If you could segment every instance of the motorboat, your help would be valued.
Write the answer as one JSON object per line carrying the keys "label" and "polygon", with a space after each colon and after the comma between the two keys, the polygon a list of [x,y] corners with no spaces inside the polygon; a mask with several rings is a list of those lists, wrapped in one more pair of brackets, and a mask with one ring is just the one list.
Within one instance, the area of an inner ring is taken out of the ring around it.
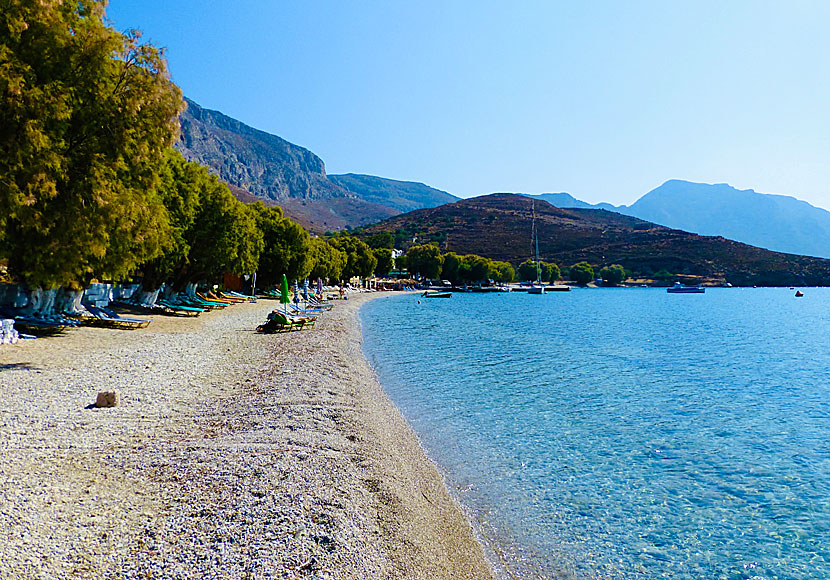
{"label": "motorboat", "polygon": [[667,293],[705,293],[705,288],[698,286],[684,286],[678,282],[674,282],[676,283],[671,287],[667,288]]}
{"label": "motorboat", "polygon": [[442,291],[425,291],[422,295],[422,297],[427,298],[449,298],[452,296],[452,292]]}

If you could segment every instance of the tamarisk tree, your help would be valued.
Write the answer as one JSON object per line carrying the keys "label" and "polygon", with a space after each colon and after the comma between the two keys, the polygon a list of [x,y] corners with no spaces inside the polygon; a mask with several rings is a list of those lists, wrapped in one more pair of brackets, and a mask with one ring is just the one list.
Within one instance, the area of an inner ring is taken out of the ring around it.
{"label": "tamarisk tree", "polygon": [[46,2],[31,0],[0,0],[0,145],[0,255],[8,260],[10,273],[31,288],[84,287],[92,277],[118,279],[131,273],[137,266],[159,256],[172,237],[169,218],[157,190],[158,173],[165,151],[174,141],[182,100],[180,90],[171,82],[161,51],[141,41],[139,32],[120,33],[106,25],[103,1]]}

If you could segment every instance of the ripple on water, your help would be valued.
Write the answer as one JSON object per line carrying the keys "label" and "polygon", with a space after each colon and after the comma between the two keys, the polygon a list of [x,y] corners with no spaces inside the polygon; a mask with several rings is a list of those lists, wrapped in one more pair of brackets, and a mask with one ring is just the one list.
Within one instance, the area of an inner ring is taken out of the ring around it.
{"label": "ripple on water", "polygon": [[373,301],[362,311],[367,354],[386,389],[481,524],[484,535],[501,545],[513,567],[529,577],[545,574],[585,578],[830,578],[830,380],[830,290],[811,288],[809,301],[795,301],[787,289],[711,289],[704,295],[679,296],[652,289],[578,291],[541,296],[471,294],[420,304],[411,295]]}

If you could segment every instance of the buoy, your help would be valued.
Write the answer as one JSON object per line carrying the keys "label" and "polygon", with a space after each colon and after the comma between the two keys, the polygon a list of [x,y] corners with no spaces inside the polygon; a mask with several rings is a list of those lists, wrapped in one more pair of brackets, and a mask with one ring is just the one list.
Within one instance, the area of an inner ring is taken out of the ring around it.
{"label": "buoy", "polygon": [[797,291],[795,294],[795,297],[803,297],[803,293],[801,291]]}

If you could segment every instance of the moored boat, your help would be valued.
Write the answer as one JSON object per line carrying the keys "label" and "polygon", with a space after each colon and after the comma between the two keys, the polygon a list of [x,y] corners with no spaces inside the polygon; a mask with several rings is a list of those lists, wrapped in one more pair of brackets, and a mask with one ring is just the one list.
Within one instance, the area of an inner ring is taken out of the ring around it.
{"label": "moored boat", "polygon": [[667,293],[705,293],[705,288],[698,286],[686,286],[682,285],[678,282],[675,282],[674,286],[667,288]]}
{"label": "moored boat", "polygon": [[425,291],[422,295],[422,297],[427,298],[449,298],[452,296],[452,292],[430,291]]}

